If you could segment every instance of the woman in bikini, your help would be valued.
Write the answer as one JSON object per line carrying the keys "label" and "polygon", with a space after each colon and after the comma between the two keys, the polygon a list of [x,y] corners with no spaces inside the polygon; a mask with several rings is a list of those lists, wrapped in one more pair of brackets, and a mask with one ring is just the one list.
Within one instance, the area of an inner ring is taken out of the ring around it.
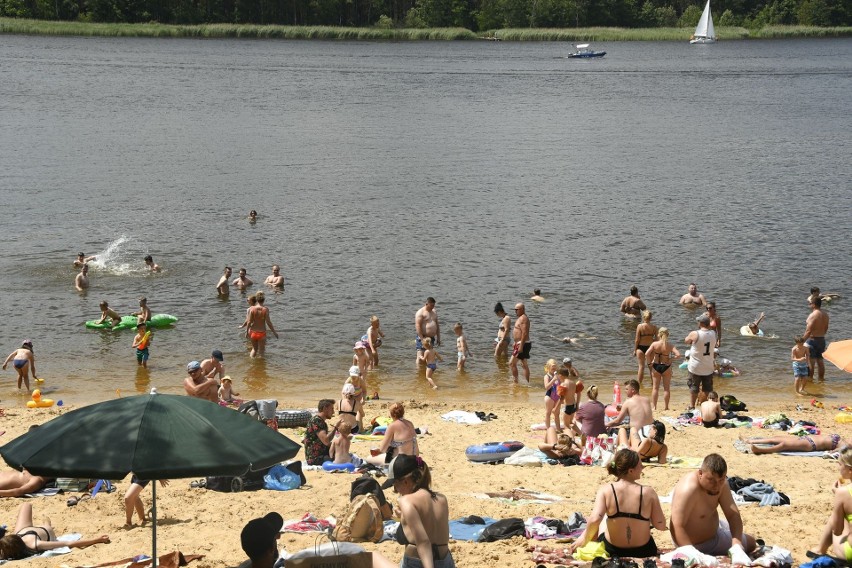
{"label": "woman in bikini", "polygon": [[23,341],[22,346],[11,353],[7,358],[2,366],[2,370],[6,370],[8,363],[11,361],[18,375],[17,386],[19,390],[22,385],[26,386],[27,390],[30,391],[29,375],[31,370],[33,378],[37,380],[32,342],[28,339]]}
{"label": "woman in bikini", "polygon": [[394,457],[399,454],[418,456],[419,452],[417,441],[417,434],[413,423],[403,418],[405,410],[402,403],[398,402],[390,406],[389,413],[393,421],[387,428],[377,455],[371,457],[367,461],[376,465],[383,465],[391,462]]}
{"label": "woman in bikini", "polygon": [[747,440],[753,454],[762,454],[786,452],[835,451],[838,447],[843,448],[847,446],[846,442],[842,443],[840,434],[831,434],[829,435],[814,435],[798,437],[794,435],[778,436],[763,438],[751,438]]}
{"label": "woman in bikini", "polygon": [[652,527],[663,532],[668,529],[658,496],[652,487],[637,484],[644,467],[637,452],[629,449],[620,449],[607,467],[608,472],[617,478],[616,482],[603,485],[598,490],[593,510],[588,520],[586,529],[569,548],[571,552],[596,539],[604,516],[607,516],[605,531],[602,540],[608,554],[612,557],[621,557],[644,558],[658,556],[658,550],[650,531]]}
{"label": "woman in bikini", "polygon": [[642,312],[642,322],[636,327],[633,354],[636,358],[638,363],[637,380],[642,384],[644,377],[644,371],[646,364],[646,353],[656,337],[658,329],[655,325],[651,324],[652,313],[649,309]]}
{"label": "woman in bikini", "polygon": [[255,294],[256,305],[249,308],[248,334],[252,344],[251,357],[263,357],[265,352],[266,338],[266,333],[267,327],[277,339],[278,335],[270,319],[268,308],[264,306],[265,298],[264,292],[260,291]]}
{"label": "woman in bikini", "polygon": [[717,348],[721,347],[722,325],[721,319],[717,314],[715,301],[707,302],[707,310],[704,315],[710,318],[710,329],[716,332],[716,338],[717,336],[715,347]]}
{"label": "woman in bikini", "polygon": [[[100,543],[110,543],[110,537],[106,535],[91,539],[82,539],[74,541],[58,541],[49,519],[44,519],[42,526],[33,526],[32,503],[25,503],[20,506],[14,534],[4,534],[0,540],[0,559],[9,560],[19,559],[40,554],[46,551],[64,547],[75,548],[83,548]],[[5,532],[5,528],[0,530]]]}
{"label": "woman in bikini", "polygon": [[399,564],[393,563],[379,553],[373,554],[373,565],[377,568],[455,568],[454,559],[448,547],[449,535],[448,504],[447,497],[430,489],[431,475],[428,465],[419,457],[402,454],[394,459],[389,466],[388,479],[383,485],[384,490],[392,486],[399,497],[399,508],[400,524],[396,534],[396,541],[405,547],[404,554]]}
{"label": "woman in bikini", "polygon": [[669,342],[669,329],[661,326],[657,331],[659,339],[651,344],[645,355],[646,359],[650,364],[652,380],[652,390],[651,397],[653,409],[657,409],[660,383],[663,383],[665,410],[669,410],[671,378],[672,374],[672,360],[680,358],[681,354],[675,346]]}
{"label": "woman in bikini", "polygon": [[352,434],[358,434],[362,429],[364,412],[360,397],[356,396],[356,388],[352,383],[346,382],[343,386],[341,399],[338,403],[337,410],[339,417],[339,422],[349,426]]}
{"label": "woman in bikini", "polygon": [[539,450],[550,458],[557,459],[565,458],[572,455],[579,456],[582,454],[582,448],[576,444],[572,436],[560,432],[554,427],[549,427],[545,436],[545,442],[538,445]]}
{"label": "woman in bikini", "polygon": [[831,514],[821,536],[819,547],[811,550],[820,555],[826,554],[831,547],[834,556],[844,559],[848,562],[852,562],[852,546],[849,542],[850,530],[850,523],[852,523],[852,484],[848,484],[852,477],[852,448],[847,447],[842,450],[838,460],[840,479],[835,485],[835,494]]}
{"label": "woman in bikini", "polygon": [[494,355],[496,359],[506,358],[508,352],[508,348],[510,336],[509,331],[511,327],[511,318],[505,311],[502,305],[499,301],[494,308],[494,312],[500,320],[500,324],[497,335]]}

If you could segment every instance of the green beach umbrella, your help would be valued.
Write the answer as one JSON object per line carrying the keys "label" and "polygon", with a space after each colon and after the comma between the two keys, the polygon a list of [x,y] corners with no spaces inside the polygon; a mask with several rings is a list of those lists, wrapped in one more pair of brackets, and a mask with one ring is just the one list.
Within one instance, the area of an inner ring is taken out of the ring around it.
{"label": "green beach umbrella", "polygon": [[[208,401],[186,396],[159,394],[153,388],[151,394],[117,399],[95,404],[66,413],[0,447],[0,454],[11,467],[46,477],[65,477],[121,479],[131,472],[144,481],[218,475],[238,476],[274,465],[295,456],[301,446],[251,417]],[[156,483],[153,483],[153,557],[156,564]]]}

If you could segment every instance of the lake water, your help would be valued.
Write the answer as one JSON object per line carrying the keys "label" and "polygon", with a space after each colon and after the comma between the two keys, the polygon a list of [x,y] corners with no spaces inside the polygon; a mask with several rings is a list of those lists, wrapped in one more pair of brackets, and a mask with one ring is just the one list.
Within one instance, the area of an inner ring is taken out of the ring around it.
{"label": "lake water", "polygon": [[[78,403],[156,387],[179,394],[186,364],[219,348],[242,396],[306,400],[337,394],[350,364],[352,346],[376,313],[386,334],[381,369],[369,376],[370,389],[388,398],[539,401],[542,366],[547,358],[571,355],[588,383],[604,385],[633,376],[632,326],[620,317],[617,306],[633,284],[680,347],[697,314],[676,305],[691,281],[717,304],[724,324],[723,353],[743,371],[741,377],[720,382],[717,389],[744,399],[789,398],[792,388],[789,354],[792,336],[804,330],[807,291],[813,285],[845,295],[830,307],[830,339],[852,338],[850,142],[852,95],[852,39],[724,42],[710,46],[645,42],[595,44],[609,53],[599,61],[567,60],[567,43],[405,43],[118,39],[0,36],[0,236],[0,348],[10,353],[25,336],[34,340],[38,372],[57,390],[52,397]],[[273,263],[281,263],[287,289],[266,301],[282,339],[270,339],[266,360],[251,361],[237,327],[244,317],[244,295],[219,300],[213,288],[226,263],[262,282]],[[548,303],[530,307],[534,388],[514,387],[491,357],[497,322],[491,308],[529,298],[532,288],[541,287]],[[123,313],[134,310],[138,296],[147,295],[151,309],[181,317],[174,329],[156,331],[148,373],[136,368],[131,332],[95,332],[81,325],[97,316],[101,298]],[[413,316],[428,295],[437,298],[446,360],[435,377],[442,390],[431,392],[414,365]],[[72,261],[77,251],[100,255],[85,295],[74,291]],[[466,375],[456,375],[452,325],[463,321],[474,356]],[[814,390],[841,403],[849,402],[848,376],[828,364],[826,384]],[[735,331],[761,311],[768,313],[763,328],[779,339],[740,338]],[[21,404],[11,369],[0,387],[3,405]],[[673,404],[686,403],[684,371],[675,373]],[[581,332],[597,338],[567,349],[558,339]],[[146,252],[165,268],[158,276],[141,270]],[[250,208],[261,213],[255,226],[246,221]]]}

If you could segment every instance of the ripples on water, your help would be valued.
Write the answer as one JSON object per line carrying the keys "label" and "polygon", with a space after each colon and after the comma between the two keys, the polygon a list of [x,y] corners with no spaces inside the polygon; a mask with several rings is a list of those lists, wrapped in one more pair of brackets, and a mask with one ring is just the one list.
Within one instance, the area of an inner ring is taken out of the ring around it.
{"label": "ripples on water", "polygon": [[[275,42],[0,37],[5,59],[0,71],[0,190],[5,196],[0,264],[3,343],[9,352],[25,336],[35,339],[39,371],[71,401],[110,397],[114,390],[179,392],[185,363],[220,347],[243,395],[309,399],[337,391],[349,364],[352,343],[366,330],[370,314],[380,315],[386,335],[382,369],[369,382],[386,397],[537,398],[544,360],[570,354],[592,383],[632,377],[632,326],[619,318],[618,305],[632,283],[678,342],[694,325],[695,314],[675,305],[691,280],[718,303],[725,329],[724,353],[744,371],[720,387],[753,397],[786,396],[791,390],[789,338],[804,329],[806,291],[815,284],[848,296],[831,308],[833,338],[851,337],[849,147],[852,40],[725,42],[702,49],[671,43],[610,43],[603,61],[566,61],[562,44]],[[267,301],[283,339],[270,341],[267,361],[249,361],[237,328],[245,313],[243,295],[218,300],[212,291],[225,263],[260,282],[280,262],[288,288]],[[534,389],[512,387],[490,357],[497,321],[491,310],[497,300],[509,306],[529,296],[533,287],[542,287],[549,302],[531,307]],[[87,332],[81,322],[96,317],[100,298],[128,312],[146,294],[153,310],[182,317],[175,329],[156,332],[149,375],[136,370],[130,334]],[[436,377],[443,390],[431,393],[413,365],[413,315],[428,295],[438,298],[446,361]],[[76,295],[70,262],[78,250],[102,254],[113,247],[105,263],[92,269],[92,291]],[[475,357],[466,376],[455,376],[451,325],[462,320]],[[762,310],[777,340],[735,338],[736,330]],[[827,393],[846,403],[845,375],[830,367]],[[558,339],[583,332],[598,338],[567,349]],[[165,268],[155,276],[138,269],[147,253]],[[253,227],[244,218],[250,208],[262,215]]]}

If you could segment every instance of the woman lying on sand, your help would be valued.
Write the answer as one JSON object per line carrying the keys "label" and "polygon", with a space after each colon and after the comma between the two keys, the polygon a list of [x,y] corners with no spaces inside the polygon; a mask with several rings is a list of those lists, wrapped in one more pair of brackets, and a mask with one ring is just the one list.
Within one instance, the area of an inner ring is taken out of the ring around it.
{"label": "woman lying on sand", "polygon": [[785,452],[833,451],[839,448],[844,448],[850,444],[841,440],[841,436],[837,434],[829,435],[814,435],[799,437],[792,435],[779,436],[766,438],[750,438],[744,441],[749,443],[751,452],[755,454],[764,454]]}
{"label": "woman lying on sand", "polygon": [[100,543],[110,543],[110,537],[106,535],[91,539],[82,539],[75,541],[57,541],[55,533],[49,519],[45,518],[40,526],[33,526],[32,503],[23,503],[20,508],[14,534],[5,534],[0,540],[0,559],[9,560],[19,559],[40,554],[42,552],[64,547],[75,548],[83,548]]}

